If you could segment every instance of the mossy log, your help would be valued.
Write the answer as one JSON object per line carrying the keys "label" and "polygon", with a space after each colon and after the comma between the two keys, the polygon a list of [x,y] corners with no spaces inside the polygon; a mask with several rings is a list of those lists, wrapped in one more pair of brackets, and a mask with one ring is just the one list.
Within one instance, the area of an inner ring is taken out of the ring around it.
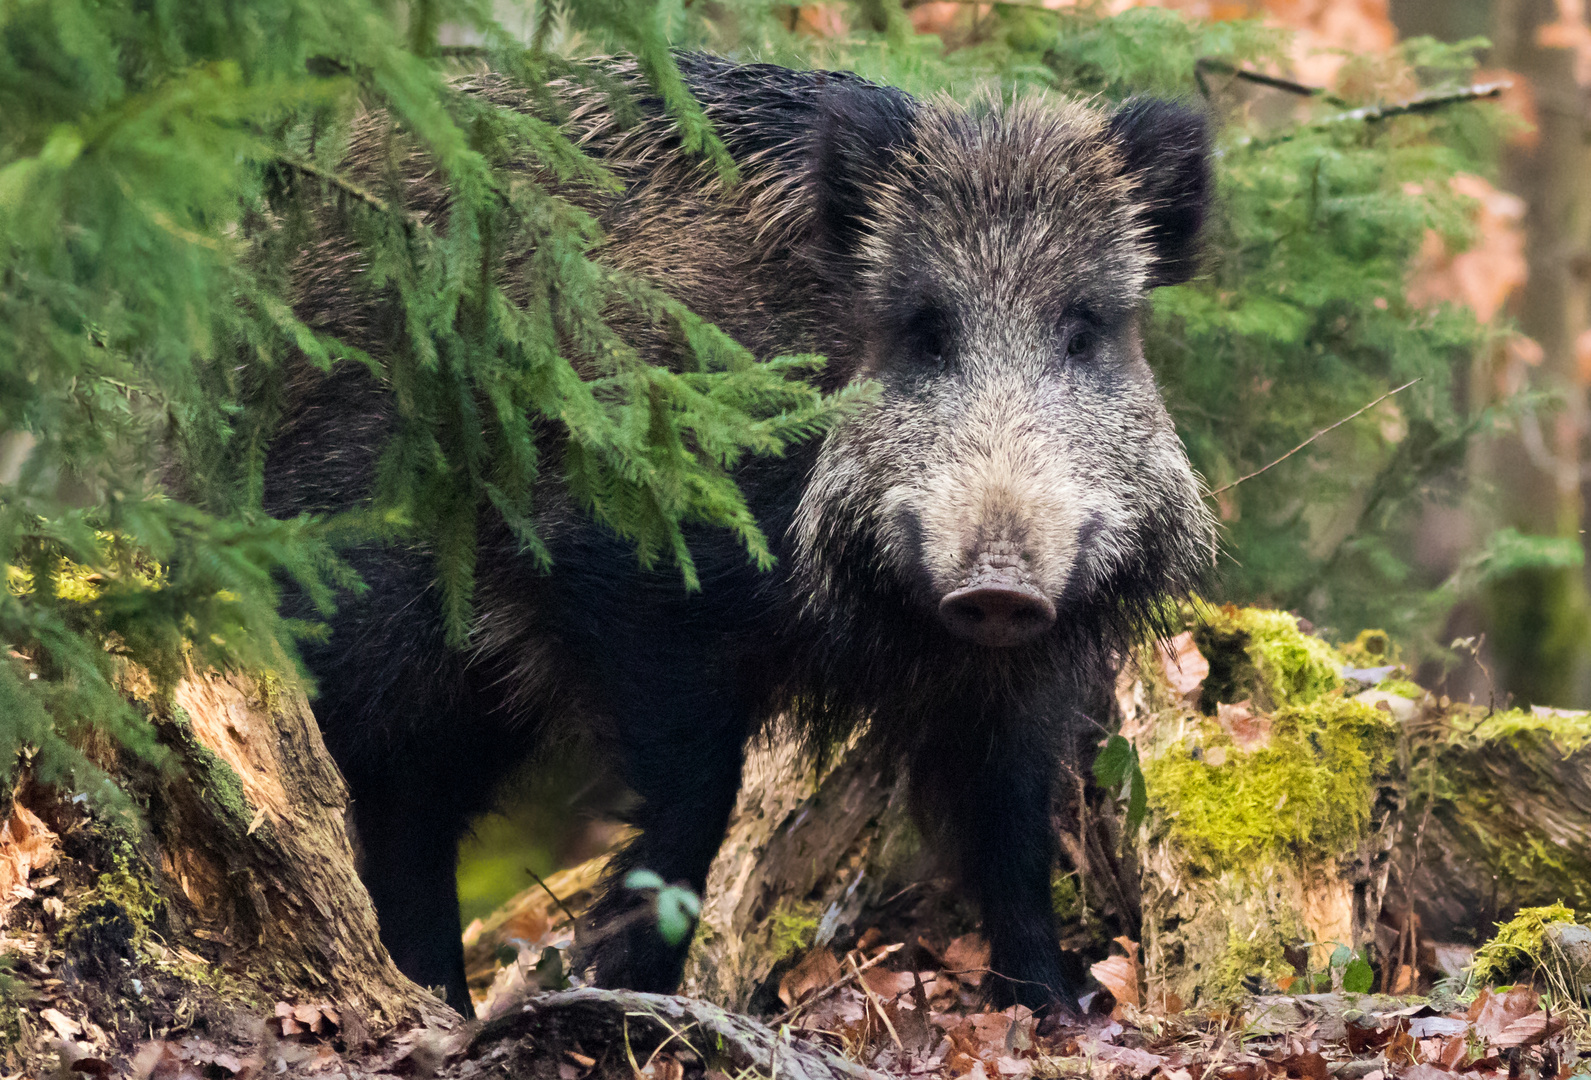
{"label": "mossy log", "polygon": [[[30,814],[50,831],[55,850],[47,872],[36,867],[20,902],[2,916],[21,992],[32,1004],[16,1015],[5,1051],[28,1072],[53,1054],[111,1059],[131,1053],[139,1039],[198,1028],[214,1031],[260,1023],[279,1001],[325,1011],[345,1047],[356,1048],[408,1025],[457,1025],[459,1017],[397,971],[380,942],[373,908],[358,878],[344,819],[348,795],[302,693],[273,678],[192,670],[170,695],[159,695],[137,671],[126,675],[127,691],[146,712],[170,758],[161,768],[106,747],[95,754],[140,810],[115,812],[23,780],[9,813]],[[62,1019],[52,1031],[29,1019],[46,1006]]]}
{"label": "mossy log", "polygon": [[1562,903],[1581,912],[1591,912],[1591,714],[1544,708],[1496,712],[1426,700],[1409,730],[1411,759],[1410,804],[1395,857],[1384,922],[1403,929],[1411,911],[1420,941],[1475,945],[1491,937],[1495,923],[1508,919],[1519,909]]}
{"label": "mossy log", "polygon": [[1151,1002],[1183,1003],[1227,999],[1268,986],[1288,987],[1309,971],[1325,973],[1338,945],[1358,952],[1373,944],[1404,808],[1404,763],[1399,713],[1413,704],[1342,678],[1348,658],[1303,630],[1287,613],[1228,608],[1201,614],[1170,649],[1149,649],[1125,675],[1118,693],[1123,727],[1142,757],[1150,812],[1136,840],[1141,879],[1146,974]]}

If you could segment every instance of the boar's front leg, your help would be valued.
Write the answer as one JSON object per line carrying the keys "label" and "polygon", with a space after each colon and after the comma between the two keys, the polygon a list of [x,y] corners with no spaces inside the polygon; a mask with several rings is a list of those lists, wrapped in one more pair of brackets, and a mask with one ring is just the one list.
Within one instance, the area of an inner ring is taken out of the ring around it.
{"label": "boar's front leg", "polygon": [[961,890],[978,904],[991,953],[985,985],[997,1007],[1021,1004],[1034,1009],[1075,1013],[1084,976],[1080,962],[1060,949],[1052,902],[1051,878],[1059,852],[1051,820],[1051,801],[1057,764],[1055,752],[1041,726],[1008,717],[996,719],[985,716],[979,722],[935,725],[944,734],[921,743],[911,762],[912,797],[926,837],[936,838],[952,861]]}

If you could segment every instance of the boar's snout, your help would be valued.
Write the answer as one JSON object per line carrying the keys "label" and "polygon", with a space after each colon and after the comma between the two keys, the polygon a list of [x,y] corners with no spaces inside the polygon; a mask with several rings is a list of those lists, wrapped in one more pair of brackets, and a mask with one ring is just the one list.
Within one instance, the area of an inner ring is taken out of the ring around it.
{"label": "boar's snout", "polygon": [[973,572],[962,586],[944,596],[939,605],[941,619],[952,633],[982,645],[992,647],[1009,647],[1034,639],[1049,629],[1056,619],[1056,608],[1051,599],[1031,582],[1019,558],[985,552],[976,560]]}

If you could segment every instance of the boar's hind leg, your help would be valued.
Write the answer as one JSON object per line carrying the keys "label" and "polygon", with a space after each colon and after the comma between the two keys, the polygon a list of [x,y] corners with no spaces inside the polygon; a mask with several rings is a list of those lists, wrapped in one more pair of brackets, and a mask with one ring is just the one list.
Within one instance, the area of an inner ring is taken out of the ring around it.
{"label": "boar's hind leg", "polygon": [[1052,904],[1051,878],[1058,854],[1050,813],[1056,762],[1050,747],[1017,724],[943,725],[952,732],[919,748],[912,763],[913,798],[925,835],[939,838],[954,864],[961,890],[978,904],[991,952],[986,986],[996,1006],[1020,1004],[1036,1009],[1055,1008],[1074,1013],[1082,976],[1081,963],[1060,949]]}
{"label": "boar's hind leg", "polygon": [[742,711],[725,704],[732,696],[713,689],[689,693],[634,696],[618,717],[624,779],[642,801],[630,817],[641,833],[617,856],[606,892],[592,909],[584,927],[583,961],[594,966],[597,985],[670,994],[678,987],[691,935],[672,946],[661,937],[649,893],[624,888],[623,877],[635,868],[653,871],[669,884],[685,884],[701,896],[710,865],[722,841],[740,784],[746,724]]}

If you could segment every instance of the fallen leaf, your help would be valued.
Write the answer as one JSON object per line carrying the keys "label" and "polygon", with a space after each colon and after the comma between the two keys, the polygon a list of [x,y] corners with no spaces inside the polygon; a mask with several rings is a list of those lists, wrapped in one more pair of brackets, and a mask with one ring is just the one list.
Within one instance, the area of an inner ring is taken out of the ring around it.
{"label": "fallen leaf", "polygon": [[898,972],[875,966],[862,972],[861,981],[871,990],[881,998],[890,1001],[907,994],[913,989],[916,983],[916,974],[910,971]]}
{"label": "fallen leaf", "polygon": [[645,1080],[683,1080],[684,1070],[682,1063],[672,1055],[666,1054],[659,1054],[641,1070],[641,1077]]}
{"label": "fallen leaf", "polygon": [[843,973],[838,960],[828,947],[820,947],[812,950],[793,968],[782,977],[779,984],[778,995],[787,1008],[792,1007],[840,979]]}
{"label": "fallen leaf", "polygon": [[1531,987],[1519,986],[1502,995],[1495,994],[1488,989],[1482,991],[1471,1006],[1467,1018],[1473,1025],[1477,1037],[1488,1043],[1495,1041],[1510,1024],[1538,1010],[1539,997]]}
{"label": "fallen leaf", "polygon": [[1410,1066],[1399,1075],[1399,1080],[1451,1080],[1451,1074],[1429,1063],[1418,1063]]}
{"label": "fallen leaf", "polygon": [[1305,1080],[1329,1080],[1329,1072],[1327,1060],[1319,1052],[1305,1051],[1270,1060],[1284,1071],[1287,1077]]}
{"label": "fallen leaf", "polygon": [[1251,699],[1233,703],[1217,703],[1217,722],[1231,737],[1236,747],[1247,752],[1262,748],[1269,742],[1271,731],[1271,718],[1254,709]]}
{"label": "fallen leaf", "polygon": [[980,986],[986,972],[990,957],[990,947],[987,941],[978,934],[968,934],[953,939],[945,950],[944,957],[945,968],[963,983],[972,986]]}
{"label": "fallen leaf", "polygon": [[1116,999],[1117,1004],[1112,1013],[1113,1018],[1121,1019],[1123,1007],[1129,1005],[1136,1006],[1142,1003],[1141,989],[1142,971],[1138,958],[1139,944],[1124,936],[1114,939],[1122,947],[1127,955],[1111,956],[1091,966],[1091,973]]}
{"label": "fallen leaf", "polygon": [[1544,1011],[1528,1015],[1511,1023],[1496,1036],[1487,1040],[1491,1045],[1503,1048],[1534,1045],[1565,1027],[1565,1020],[1561,1017],[1550,1016]]}
{"label": "fallen leaf", "polygon": [[1194,642],[1191,631],[1185,631],[1159,646],[1157,650],[1161,669],[1168,686],[1174,694],[1186,701],[1197,695],[1210,671],[1209,663],[1199,650]]}
{"label": "fallen leaf", "polygon": [[80,1023],[68,1017],[55,1008],[45,1008],[40,1011],[39,1017],[51,1026],[59,1038],[70,1041],[83,1034],[83,1029]]}
{"label": "fallen leaf", "polygon": [[11,815],[0,827],[0,926],[4,925],[5,915],[23,895],[17,890],[26,888],[30,874],[53,863],[58,850],[58,838],[39,817],[20,802],[13,800]]}

